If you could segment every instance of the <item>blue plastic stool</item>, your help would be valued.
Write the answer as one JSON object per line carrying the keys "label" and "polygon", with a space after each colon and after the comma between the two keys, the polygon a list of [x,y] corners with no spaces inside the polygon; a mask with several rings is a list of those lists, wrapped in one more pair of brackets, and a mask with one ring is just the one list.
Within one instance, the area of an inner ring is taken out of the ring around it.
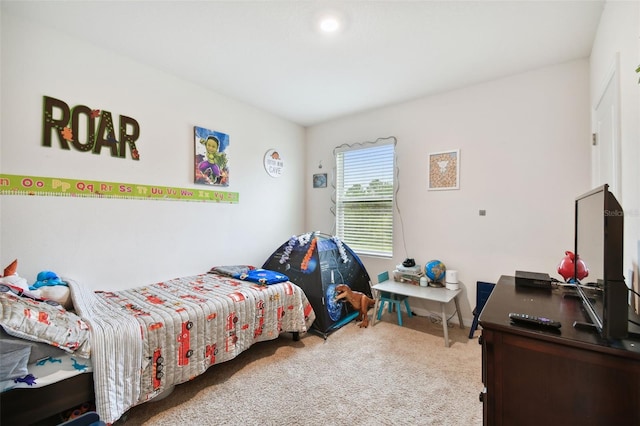
{"label": "blue plastic stool", "polygon": [[[413,316],[408,301],[408,296],[395,294],[381,291],[380,294],[380,305],[377,314],[377,319],[380,320],[384,307],[384,303],[387,302],[388,310],[391,314],[393,308],[395,307],[397,313],[398,323],[401,327],[403,324],[401,310],[401,304],[403,301],[409,318]],[[379,274],[378,275],[378,283],[389,280],[389,275],[388,270]]]}

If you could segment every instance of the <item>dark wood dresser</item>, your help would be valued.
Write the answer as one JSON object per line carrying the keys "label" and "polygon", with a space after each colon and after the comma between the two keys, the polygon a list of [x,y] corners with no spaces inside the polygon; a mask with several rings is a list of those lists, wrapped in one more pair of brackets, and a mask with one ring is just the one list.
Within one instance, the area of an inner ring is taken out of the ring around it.
{"label": "dark wood dresser", "polygon": [[[640,426],[640,338],[635,337],[611,343],[602,340],[597,332],[573,327],[574,321],[585,322],[587,318],[580,300],[572,296],[571,291],[559,288],[551,290],[516,286],[514,277],[502,276],[493,290],[480,316],[482,353],[482,371],[484,388],[480,396],[483,403],[484,425],[633,425]],[[550,318],[563,324],[558,332],[513,324],[508,315],[512,312]]]}

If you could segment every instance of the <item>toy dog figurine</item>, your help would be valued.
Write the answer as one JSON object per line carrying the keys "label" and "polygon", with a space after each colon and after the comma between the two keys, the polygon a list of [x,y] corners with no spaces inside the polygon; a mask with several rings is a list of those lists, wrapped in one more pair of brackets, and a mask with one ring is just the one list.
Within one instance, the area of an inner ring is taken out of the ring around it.
{"label": "toy dog figurine", "polygon": [[359,314],[355,321],[362,321],[359,327],[367,327],[369,323],[367,312],[369,308],[373,307],[375,304],[374,300],[361,292],[351,290],[349,286],[341,284],[336,287],[336,295],[335,300],[346,299]]}

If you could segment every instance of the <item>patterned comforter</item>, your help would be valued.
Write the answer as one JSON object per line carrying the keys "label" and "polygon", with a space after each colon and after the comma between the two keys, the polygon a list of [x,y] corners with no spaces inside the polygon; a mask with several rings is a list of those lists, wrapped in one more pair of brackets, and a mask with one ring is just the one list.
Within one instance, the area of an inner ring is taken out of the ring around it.
{"label": "patterned comforter", "polygon": [[91,359],[93,364],[97,411],[103,421],[113,423],[131,407],[151,399],[175,385],[189,380],[204,372],[209,366],[230,360],[257,342],[275,339],[283,332],[306,332],[314,320],[315,315],[303,291],[291,282],[263,286],[215,274],[205,274],[196,276],[178,278],[133,289],[113,292],[93,292],[68,279],[76,311],[91,327]]}

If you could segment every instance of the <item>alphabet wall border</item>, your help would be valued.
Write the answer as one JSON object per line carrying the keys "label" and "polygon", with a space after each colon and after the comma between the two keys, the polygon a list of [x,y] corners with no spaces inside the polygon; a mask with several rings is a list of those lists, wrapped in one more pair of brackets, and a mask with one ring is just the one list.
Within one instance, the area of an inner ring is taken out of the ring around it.
{"label": "alphabet wall border", "polygon": [[228,203],[235,204],[239,203],[239,193],[235,192],[172,187],[153,185],[111,182],[51,177],[43,177],[23,175],[0,174],[0,195],[54,196],[70,197],[109,198],[144,200],[183,201]]}

